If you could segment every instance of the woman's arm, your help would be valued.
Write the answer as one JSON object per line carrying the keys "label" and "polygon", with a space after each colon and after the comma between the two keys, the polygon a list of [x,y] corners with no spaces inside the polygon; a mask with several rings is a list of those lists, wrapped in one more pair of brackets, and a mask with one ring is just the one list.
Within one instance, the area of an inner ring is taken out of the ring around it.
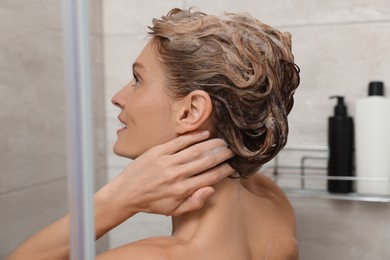
{"label": "woman's arm", "polygon": [[[165,144],[153,147],[135,160],[118,176],[99,190],[94,196],[95,224],[96,240],[100,237],[138,212],[145,212],[168,215],[180,215],[186,212],[201,208],[204,202],[214,191],[211,186],[233,173],[233,169],[224,162],[234,155],[222,140],[216,139],[201,142],[209,137],[209,132],[198,132],[181,136]],[[18,248],[14,253],[9,256],[8,260],[23,259],[69,259],[69,215],[66,215],[33,236]]]}

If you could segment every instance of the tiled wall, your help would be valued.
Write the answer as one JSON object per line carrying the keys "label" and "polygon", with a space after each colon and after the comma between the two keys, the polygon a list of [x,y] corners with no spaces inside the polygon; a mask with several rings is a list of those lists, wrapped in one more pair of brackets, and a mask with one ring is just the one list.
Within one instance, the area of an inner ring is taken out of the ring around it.
{"label": "tiled wall", "polygon": [[[295,0],[250,0],[230,1],[226,0],[204,1],[146,1],[138,0],[130,1],[122,0],[118,1],[103,1],[104,19],[105,63],[105,75],[108,149],[110,150],[116,138],[115,131],[118,125],[116,117],[119,111],[111,105],[109,98],[131,78],[131,64],[142,48],[146,39],[147,25],[151,25],[151,18],[163,15],[174,6],[184,8],[195,6],[207,13],[220,14],[224,11],[236,12],[247,11],[262,21],[293,34],[293,48],[297,63],[301,69],[301,85],[295,96],[297,101],[290,117],[291,134],[288,144],[292,146],[326,146],[327,130],[327,118],[333,111],[334,102],[327,98],[332,95],[345,95],[349,113],[354,116],[354,101],[365,96],[368,82],[372,80],[384,80],[389,97],[390,95],[390,0],[331,0],[327,1]],[[297,213],[301,255],[302,260],[321,259],[382,259],[390,254],[383,241],[389,241],[390,221],[390,211],[389,204],[350,202],[341,202],[312,199],[293,199],[292,202]],[[142,213],[111,232],[111,247],[150,235],[169,234],[169,220],[164,217],[142,215]],[[109,177],[113,177],[129,162],[124,159],[118,158],[108,151]],[[370,230],[375,236],[368,235]],[[366,230],[358,229],[364,226]]]}
{"label": "tiled wall", "polygon": [[[62,2],[46,0],[41,1],[19,0],[0,1],[0,4],[0,116],[0,259],[4,259],[6,255],[24,240],[65,213],[67,209],[66,180],[66,143],[65,96],[63,49]],[[96,187],[106,180],[106,160],[103,74],[101,11],[102,4],[95,0],[91,8],[91,30],[93,91],[94,105],[95,174]],[[108,240],[103,238],[98,247],[103,249]]]}
{"label": "tiled wall", "polygon": [[293,198],[291,201],[296,213],[298,229],[298,236],[300,255],[300,260],[325,260],[330,259],[341,260],[345,260],[360,259],[358,260],[388,259],[390,255],[390,250],[388,243],[390,240],[390,208],[389,203],[361,202],[351,201],[333,200],[309,198]]}
{"label": "tiled wall", "polygon": [[[390,97],[390,51],[388,47],[390,40],[390,2],[386,0],[340,0],[318,1],[302,0],[292,1],[248,0],[232,1],[225,0],[201,1],[118,0],[114,1],[92,1],[92,30],[91,34],[94,90],[94,118],[96,126],[94,130],[97,187],[103,181],[106,167],[104,158],[108,153],[109,179],[118,174],[129,161],[114,156],[111,151],[116,135],[118,109],[110,104],[110,97],[131,78],[131,64],[142,48],[146,40],[146,32],[152,18],[164,14],[173,7],[185,8],[195,6],[208,13],[219,14],[225,11],[237,12],[246,11],[263,21],[293,34],[293,47],[297,63],[301,68],[301,85],[296,94],[296,104],[290,117],[291,132],[289,146],[326,146],[326,122],[335,102],[328,99],[330,95],[346,95],[349,113],[354,116],[354,100],[366,95],[367,84],[371,80],[384,80]],[[2,106],[0,113],[0,259],[26,238],[66,212],[66,156],[65,143],[66,131],[62,48],[61,1],[51,1],[5,0],[0,3],[0,100]],[[301,259],[385,259],[390,253],[386,243],[390,235],[389,204],[333,201],[317,199],[295,199],[291,200],[297,214]],[[170,234],[170,219],[160,216],[139,214],[110,233],[111,247],[151,235]],[[106,135],[108,142],[107,149],[103,140]],[[107,135],[103,126],[106,119]],[[101,100],[106,96],[105,105]]]}

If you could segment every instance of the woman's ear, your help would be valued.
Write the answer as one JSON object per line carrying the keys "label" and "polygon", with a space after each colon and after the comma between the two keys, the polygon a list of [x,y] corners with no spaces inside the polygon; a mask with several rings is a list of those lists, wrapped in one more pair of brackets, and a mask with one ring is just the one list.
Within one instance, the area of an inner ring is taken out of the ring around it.
{"label": "woman's ear", "polygon": [[193,131],[198,129],[202,129],[201,126],[206,126],[210,117],[212,110],[212,104],[211,99],[207,92],[200,90],[195,90],[190,93],[180,101],[180,106],[178,110],[176,121],[176,130],[177,134],[182,134]]}

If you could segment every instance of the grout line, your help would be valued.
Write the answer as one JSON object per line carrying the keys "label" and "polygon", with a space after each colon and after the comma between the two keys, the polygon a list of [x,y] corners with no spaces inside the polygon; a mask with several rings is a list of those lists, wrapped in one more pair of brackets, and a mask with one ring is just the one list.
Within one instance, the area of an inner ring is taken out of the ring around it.
{"label": "grout line", "polygon": [[[377,24],[383,24],[390,23],[390,19],[385,19],[383,20],[376,20],[356,21],[334,22],[321,22],[294,24],[272,24],[273,27],[280,28],[309,28],[316,27],[337,26],[344,26],[359,25],[363,25],[368,24],[366,25]],[[119,37],[138,36],[146,33],[143,32],[139,32],[139,31],[113,33],[105,31],[103,31],[102,34],[103,37]]]}
{"label": "grout line", "polygon": [[10,190],[4,192],[0,192],[0,196],[5,195],[6,195],[17,192],[30,189],[36,187],[42,186],[48,184],[57,182],[62,181],[67,179],[67,177],[65,176],[61,177],[59,177],[59,178],[46,181],[21,187]]}
{"label": "grout line", "polygon": [[368,24],[366,25],[377,24],[382,24],[389,23],[390,25],[390,19],[386,19],[388,20],[381,20],[361,21],[356,21],[336,22],[328,22],[320,23],[322,22],[316,23],[311,23],[303,24],[305,23],[299,24],[284,24],[274,25],[275,27],[292,28],[304,28],[317,27],[336,26],[344,26],[359,25],[363,25]]}

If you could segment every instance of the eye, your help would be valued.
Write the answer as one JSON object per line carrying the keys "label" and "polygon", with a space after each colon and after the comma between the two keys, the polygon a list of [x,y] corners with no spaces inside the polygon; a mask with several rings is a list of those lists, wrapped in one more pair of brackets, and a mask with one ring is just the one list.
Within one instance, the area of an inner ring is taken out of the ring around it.
{"label": "eye", "polygon": [[135,83],[132,84],[132,88],[133,87],[137,86],[141,84],[141,82],[137,76],[135,76],[137,75],[133,73],[133,80],[131,80]]}

